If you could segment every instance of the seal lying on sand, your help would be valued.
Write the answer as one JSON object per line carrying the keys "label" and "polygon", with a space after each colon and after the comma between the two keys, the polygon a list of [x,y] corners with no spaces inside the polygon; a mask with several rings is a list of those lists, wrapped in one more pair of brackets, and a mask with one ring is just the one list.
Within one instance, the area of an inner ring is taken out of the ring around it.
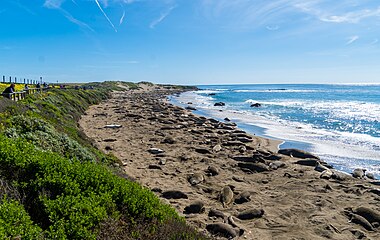
{"label": "seal lying on sand", "polygon": [[234,199],[234,194],[230,187],[229,186],[225,186],[221,191],[219,197],[220,200],[223,206],[224,207],[225,207],[232,203]]}
{"label": "seal lying on sand", "polygon": [[194,174],[191,176],[190,176],[188,180],[191,185],[196,185],[204,181],[204,175],[200,173],[196,173]]}

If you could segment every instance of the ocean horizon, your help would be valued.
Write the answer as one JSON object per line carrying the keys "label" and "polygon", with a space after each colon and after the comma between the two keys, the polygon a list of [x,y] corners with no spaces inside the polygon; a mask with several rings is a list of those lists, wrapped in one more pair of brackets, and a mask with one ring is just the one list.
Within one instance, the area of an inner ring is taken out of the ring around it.
{"label": "ocean horizon", "polygon": [[[296,148],[308,151],[316,154],[339,170],[350,173],[357,168],[363,168],[372,173],[379,179],[380,175],[380,84],[362,83],[339,83],[335,84],[241,84],[219,85],[198,85],[199,91],[186,92],[178,96],[171,97],[172,103],[185,107],[190,104],[197,109],[194,113],[223,121],[227,118],[236,123],[239,127],[252,134],[282,141],[279,148]],[[225,106],[213,106],[219,102],[223,102]],[[260,107],[250,106],[259,102]]]}

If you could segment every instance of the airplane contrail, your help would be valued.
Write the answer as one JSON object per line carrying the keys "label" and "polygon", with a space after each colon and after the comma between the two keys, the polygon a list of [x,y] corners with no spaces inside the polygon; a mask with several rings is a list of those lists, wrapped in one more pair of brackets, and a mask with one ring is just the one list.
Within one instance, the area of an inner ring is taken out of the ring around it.
{"label": "airplane contrail", "polygon": [[101,5],[100,5],[98,0],[95,0],[95,1],[98,6],[100,10],[108,21],[112,27],[115,31],[116,33],[117,31],[117,30],[114,25],[109,18],[102,8]]}
{"label": "airplane contrail", "polygon": [[120,20],[119,26],[123,23],[125,15],[125,11],[124,9],[123,14]]}

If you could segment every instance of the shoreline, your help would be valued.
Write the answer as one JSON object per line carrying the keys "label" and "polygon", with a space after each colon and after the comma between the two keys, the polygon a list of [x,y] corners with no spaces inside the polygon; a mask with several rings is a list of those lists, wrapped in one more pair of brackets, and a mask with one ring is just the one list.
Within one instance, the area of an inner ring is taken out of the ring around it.
{"label": "shoreline", "polygon": [[[104,152],[114,154],[120,160],[125,172],[139,183],[155,192],[164,201],[170,204],[196,228],[208,234],[224,231],[241,239],[356,239],[358,234],[372,238],[380,238],[377,224],[371,223],[374,231],[370,231],[351,219],[358,214],[357,208],[363,206],[378,212],[379,195],[374,181],[357,179],[327,168],[322,174],[311,164],[319,162],[310,158],[302,159],[281,154],[270,150],[272,141],[248,134],[230,124],[221,123],[213,119],[197,116],[189,111],[165,102],[164,99],[174,92],[146,89],[142,91],[133,91],[114,93],[114,97],[99,105],[91,107],[79,122],[86,135],[94,140],[97,147]],[[104,128],[108,124],[119,124],[120,128]]]}
{"label": "shoreline", "polygon": [[[200,116],[212,117],[224,122],[225,117],[229,118],[231,121],[236,122],[238,126],[250,133],[261,137],[283,141],[279,146],[279,149],[288,148],[295,148],[314,153],[340,170],[350,175],[356,168],[361,168],[366,169],[370,172],[374,173],[377,178],[380,178],[380,174],[377,162],[379,160],[374,153],[369,153],[368,149],[364,149],[344,143],[343,145],[336,144],[332,139],[320,139],[325,134],[330,134],[324,130],[319,130],[318,135],[313,129],[305,128],[298,128],[296,124],[284,125],[272,119],[269,119],[262,116],[228,108],[213,106],[213,101],[204,96],[199,95],[195,92],[186,93],[181,96],[173,96],[170,98],[173,104],[183,107],[190,106],[197,108],[194,113],[198,112]],[[334,133],[338,137],[341,133]],[[309,135],[313,138],[304,137]],[[199,90],[202,92],[207,90]]]}

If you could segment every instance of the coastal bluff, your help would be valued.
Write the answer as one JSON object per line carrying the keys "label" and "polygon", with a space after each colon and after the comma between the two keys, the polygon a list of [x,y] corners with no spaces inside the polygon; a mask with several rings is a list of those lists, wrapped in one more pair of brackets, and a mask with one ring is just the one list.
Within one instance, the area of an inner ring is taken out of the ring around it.
{"label": "coastal bluff", "polygon": [[120,165],[128,176],[152,191],[164,201],[170,204],[194,227],[211,237],[219,239],[355,239],[380,239],[380,189],[378,181],[359,179],[336,171],[313,155],[286,152],[278,153],[278,141],[263,138],[251,135],[237,128],[236,124],[229,122],[222,122],[196,115],[196,111],[189,110],[170,104],[166,96],[180,92],[151,85],[146,85],[138,90],[115,91],[110,99],[89,108],[78,122],[87,136],[94,140],[95,146],[106,153],[113,153],[120,161]]}

